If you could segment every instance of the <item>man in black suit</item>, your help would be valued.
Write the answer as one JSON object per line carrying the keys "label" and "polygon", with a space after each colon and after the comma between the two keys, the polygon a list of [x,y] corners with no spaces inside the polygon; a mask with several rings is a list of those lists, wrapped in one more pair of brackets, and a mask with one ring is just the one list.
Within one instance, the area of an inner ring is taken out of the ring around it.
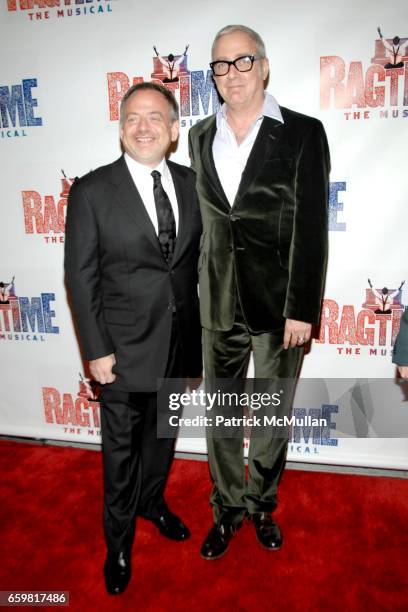
{"label": "man in black suit", "polygon": [[131,551],[137,514],[152,521],[163,535],[174,540],[185,540],[190,534],[186,526],[167,507],[163,494],[173,449],[173,440],[157,437],[157,378],[199,377],[201,373],[201,331],[198,312],[197,263],[201,221],[195,190],[194,172],[187,168],[166,160],[165,154],[178,137],[178,106],[172,94],[164,87],[153,83],[143,83],[130,88],[122,100],[120,115],[120,135],[124,154],[117,161],[97,169],[75,182],[70,191],[66,225],[65,271],[84,356],[88,360],[91,374],[102,385],[101,408],[104,485],[104,528],[107,550],[104,572],[107,591],[112,594],[122,593],[131,578]]}
{"label": "man in black suit", "polygon": [[[296,379],[300,369],[304,345],[310,338],[312,324],[318,324],[326,268],[329,155],[325,131],[320,121],[280,107],[274,98],[263,90],[269,68],[263,41],[257,33],[244,25],[225,26],[216,36],[213,45],[211,66],[218,91],[225,102],[217,114],[201,121],[190,130],[189,139],[192,164],[197,174],[197,187],[203,222],[203,234],[199,265],[200,306],[204,345],[204,366],[206,379],[237,379],[236,385],[242,385],[251,351],[253,355],[256,379],[269,379],[272,386],[280,379]],[[272,426],[266,426],[259,437],[252,432],[246,478],[241,435],[222,438],[209,429],[207,439],[209,462],[214,485],[211,498],[214,514],[214,523],[200,551],[204,559],[215,559],[225,553],[244,516],[249,515],[255,527],[257,539],[267,550],[277,550],[282,544],[281,531],[271,515],[277,504],[277,487],[284,467],[287,448],[287,432],[275,432]],[[292,383],[292,391],[282,398],[279,416],[289,416],[294,388]],[[219,405],[218,413],[226,409]]]}

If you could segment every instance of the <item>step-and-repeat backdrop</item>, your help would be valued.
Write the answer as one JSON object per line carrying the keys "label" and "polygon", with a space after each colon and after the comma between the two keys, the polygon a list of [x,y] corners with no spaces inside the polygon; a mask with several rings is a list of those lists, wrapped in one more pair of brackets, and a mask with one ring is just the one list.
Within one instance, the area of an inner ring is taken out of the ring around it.
{"label": "step-and-repeat backdrop", "polygon": [[[69,191],[73,178],[119,157],[118,106],[128,87],[137,81],[175,79],[169,85],[181,103],[181,134],[174,160],[188,165],[187,130],[219,107],[208,65],[212,39],[217,30],[229,23],[243,23],[259,31],[267,45],[271,67],[268,88],[283,106],[321,118],[328,134],[332,159],[329,207],[330,258],[320,332],[304,362],[302,377],[311,378],[347,379],[349,389],[364,379],[394,379],[395,371],[390,358],[402,311],[408,302],[407,229],[408,11],[405,0],[388,3],[346,0],[335,3],[294,1],[273,4],[264,0],[221,4],[217,1],[157,0],[153,5],[139,0],[1,0],[0,13],[0,148],[1,170],[0,349],[1,353],[0,434],[99,443],[100,439],[99,404],[91,400],[66,295],[63,276],[64,222]],[[341,416],[334,402],[330,403],[330,431],[306,427],[292,432],[289,454],[291,460],[408,468],[408,444],[404,437],[374,437],[334,436]],[[408,407],[405,387],[395,384],[388,395],[371,394],[371,418],[394,419],[394,431],[404,430]],[[180,438],[178,449],[205,453],[205,440]],[[315,416],[327,412],[327,404],[302,407]]]}

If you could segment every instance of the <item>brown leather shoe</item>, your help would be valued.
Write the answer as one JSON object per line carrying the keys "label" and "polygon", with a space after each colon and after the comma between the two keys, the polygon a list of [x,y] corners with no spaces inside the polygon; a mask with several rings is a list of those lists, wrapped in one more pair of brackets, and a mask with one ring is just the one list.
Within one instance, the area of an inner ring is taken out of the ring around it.
{"label": "brown leather shoe", "polygon": [[214,560],[219,558],[227,552],[230,541],[242,524],[234,525],[230,523],[220,523],[218,524],[214,524],[203,543],[200,553],[201,557],[207,560]]}
{"label": "brown leather shoe", "polygon": [[269,512],[263,512],[259,513],[250,514],[250,519],[254,524],[257,538],[260,544],[267,550],[276,550],[280,549],[283,543],[282,535],[279,527]]}

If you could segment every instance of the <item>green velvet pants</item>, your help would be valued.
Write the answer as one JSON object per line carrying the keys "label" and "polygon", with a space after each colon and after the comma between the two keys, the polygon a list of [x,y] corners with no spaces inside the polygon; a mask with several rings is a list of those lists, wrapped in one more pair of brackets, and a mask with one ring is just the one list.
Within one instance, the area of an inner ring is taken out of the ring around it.
{"label": "green velvet pants", "polygon": [[[213,507],[214,519],[216,523],[223,521],[239,524],[246,513],[271,512],[276,508],[278,483],[285,465],[288,441],[288,436],[277,435],[272,427],[263,428],[262,434],[251,435],[248,460],[248,478],[245,471],[243,442],[244,432],[243,428],[232,437],[221,437],[211,428],[207,428],[207,441],[209,465],[213,482],[213,488],[210,500]],[[204,348],[204,363],[207,388],[213,384],[214,379],[245,379],[251,351],[254,359],[255,379],[262,379],[269,389],[281,387],[277,379],[295,380],[298,376],[303,355],[303,347],[290,348],[286,350],[282,347],[283,334],[265,333],[252,335],[248,330],[237,298],[235,321],[231,331],[219,331],[203,330]],[[292,384],[279,410],[279,415],[290,415],[293,400],[294,384]],[[216,413],[221,414],[223,409],[216,405]],[[240,381],[236,380],[235,389],[239,388]]]}

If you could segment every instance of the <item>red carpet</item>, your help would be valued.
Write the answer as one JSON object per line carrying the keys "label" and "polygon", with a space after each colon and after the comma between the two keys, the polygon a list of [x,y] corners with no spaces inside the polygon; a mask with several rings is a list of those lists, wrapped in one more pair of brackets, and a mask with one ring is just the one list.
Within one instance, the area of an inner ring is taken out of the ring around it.
{"label": "red carpet", "polygon": [[101,523],[102,492],[101,483],[101,454],[92,451],[40,446],[0,441],[1,547],[0,590],[70,590],[70,610],[86,611],[91,610],[194,611],[321,611],[355,611],[408,610],[407,552],[408,548],[408,481],[402,479],[286,471],[280,491],[280,505],[276,516],[283,530],[286,543],[280,552],[267,552],[258,545],[251,525],[245,524],[232,543],[230,551],[220,560],[209,562],[199,558],[199,548],[212,521],[207,499],[210,488],[206,462],[175,460],[169,482],[167,498],[172,509],[182,516],[193,532],[192,538],[186,543],[172,543],[160,536],[154,526],[139,520],[133,556],[133,577],[127,592],[116,599],[105,594],[102,573],[104,547]]}

